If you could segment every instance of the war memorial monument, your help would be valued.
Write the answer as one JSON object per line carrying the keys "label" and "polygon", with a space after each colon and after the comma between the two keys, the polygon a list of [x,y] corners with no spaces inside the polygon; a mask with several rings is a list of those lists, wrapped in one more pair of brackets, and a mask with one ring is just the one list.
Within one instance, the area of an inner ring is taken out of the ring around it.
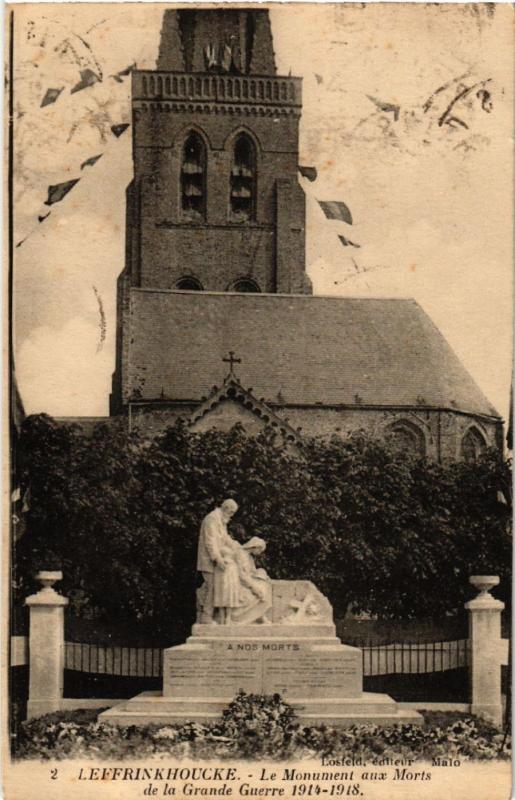
{"label": "war memorial monument", "polygon": [[228,500],[205,517],[200,530],[197,568],[205,580],[197,593],[197,621],[186,643],[166,649],[163,656],[163,692],[144,692],[102,713],[99,719],[122,725],[215,720],[239,691],[267,695],[279,694],[293,706],[301,722],[349,725],[358,722],[409,722],[422,724],[422,715],[411,709],[401,709],[392,698],[384,694],[363,692],[362,653],[360,649],[343,644],[337,639],[331,604],[309,580],[271,580],[264,570],[255,566],[254,556],[264,551],[266,543],[256,536],[242,545],[230,536],[226,526],[238,507],[233,500]]}

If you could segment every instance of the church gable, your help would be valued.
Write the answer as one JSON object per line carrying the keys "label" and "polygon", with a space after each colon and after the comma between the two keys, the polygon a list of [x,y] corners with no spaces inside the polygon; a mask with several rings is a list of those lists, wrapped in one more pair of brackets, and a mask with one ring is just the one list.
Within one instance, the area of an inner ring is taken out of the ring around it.
{"label": "church gable", "polygon": [[193,415],[189,427],[193,432],[202,432],[214,428],[221,430],[228,431],[235,425],[239,423],[243,426],[248,434],[254,436],[262,432],[266,426],[262,418],[246,407],[239,401],[227,398],[224,398],[212,406],[201,415]]}
{"label": "church gable", "polygon": [[262,401],[255,398],[249,390],[244,389],[232,372],[225,380],[222,388],[214,387],[210,396],[202,402],[189,418],[188,423],[190,430],[197,432],[205,431],[214,428],[228,431],[236,424],[241,423],[249,435],[256,435],[268,428],[276,431],[285,442],[293,443],[299,440],[297,432],[278,416]]}

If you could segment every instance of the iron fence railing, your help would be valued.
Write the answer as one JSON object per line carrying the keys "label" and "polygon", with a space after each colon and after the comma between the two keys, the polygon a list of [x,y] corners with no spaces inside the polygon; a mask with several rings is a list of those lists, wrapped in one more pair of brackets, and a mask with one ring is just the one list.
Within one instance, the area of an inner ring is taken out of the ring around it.
{"label": "iron fence railing", "polygon": [[135,677],[160,677],[162,673],[162,648],[148,647],[128,647],[85,643],[65,642],[64,668],[75,671],[91,673]]}
{"label": "iron fence railing", "polygon": [[412,641],[396,642],[378,645],[368,642],[355,643],[362,651],[364,676],[399,674],[414,674],[440,672],[469,666],[470,658],[470,647],[468,638],[459,640],[427,642],[428,641]]}
{"label": "iron fence railing", "polygon": [[[364,676],[442,672],[468,666],[470,661],[470,647],[468,638],[459,640],[431,642],[423,641],[410,641],[376,644],[370,641],[353,641],[352,645],[362,649],[363,671]],[[85,643],[65,642],[64,665],[65,669],[81,672],[132,677],[162,677],[163,661],[162,648],[150,647],[130,647]]]}

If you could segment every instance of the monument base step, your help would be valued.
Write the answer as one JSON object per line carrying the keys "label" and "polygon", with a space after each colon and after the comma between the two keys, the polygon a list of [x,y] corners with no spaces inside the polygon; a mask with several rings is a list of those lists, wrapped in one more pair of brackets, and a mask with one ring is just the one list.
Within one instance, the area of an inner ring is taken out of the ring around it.
{"label": "monument base step", "polygon": [[[400,708],[389,695],[374,693],[363,693],[360,697],[354,698],[331,699],[289,698],[288,701],[295,709],[299,722],[306,725],[323,724],[337,726],[349,726],[355,724],[371,722],[378,724],[408,723],[423,725],[423,717],[412,709]],[[99,721],[122,726],[156,724],[180,724],[188,722],[213,722],[220,718],[222,710],[230,703],[232,698],[221,698],[217,699],[162,696],[160,692],[144,692],[131,699],[123,702],[99,715]]]}
{"label": "monument base step", "polygon": [[192,634],[187,641],[196,642],[206,639],[207,640],[256,639],[268,641],[278,638],[286,640],[297,640],[317,638],[340,641],[336,637],[336,628],[334,623],[274,624],[224,625],[195,623],[192,628]]}

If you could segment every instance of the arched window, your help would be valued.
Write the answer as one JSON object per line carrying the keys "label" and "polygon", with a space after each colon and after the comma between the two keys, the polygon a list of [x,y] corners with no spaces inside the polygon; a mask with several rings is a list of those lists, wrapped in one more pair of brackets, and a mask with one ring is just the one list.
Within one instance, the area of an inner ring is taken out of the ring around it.
{"label": "arched window", "polygon": [[401,421],[393,423],[386,428],[385,432],[390,442],[396,450],[417,457],[422,457],[426,455],[426,444],[423,431],[416,426],[406,421]]}
{"label": "arched window", "polygon": [[250,137],[242,133],[235,139],[230,181],[230,201],[232,218],[237,221],[246,221],[255,218],[256,192],[256,154],[254,145]]}
{"label": "arched window", "polygon": [[187,138],[183,147],[181,170],[181,204],[184,215],[192,219],[205,217],[205,211],[206,191],[205,187],[206,157],[205,144],[197,133],[191,133]]}
{"label": "arched window", "polygon": [[229,291],[237,292],[242,293],[260,293],[261,291],[259,285],[253,280],[249,278],[242,278],[237,280],[229,287]]}
{"label": "arched window", "polygon": [[195,291],[202,291],[203,287],[201,283],[195,278],[191,276],[185,276],[180,278],[175,287],[180,290]]}
{"label": "arched window", "polygon": [[462,439],[461,448],[461,458],[466,462],[471,463],[475,463],[481,454],[485,449],[486,443],[483,437],[476,428],[470,428]]}

